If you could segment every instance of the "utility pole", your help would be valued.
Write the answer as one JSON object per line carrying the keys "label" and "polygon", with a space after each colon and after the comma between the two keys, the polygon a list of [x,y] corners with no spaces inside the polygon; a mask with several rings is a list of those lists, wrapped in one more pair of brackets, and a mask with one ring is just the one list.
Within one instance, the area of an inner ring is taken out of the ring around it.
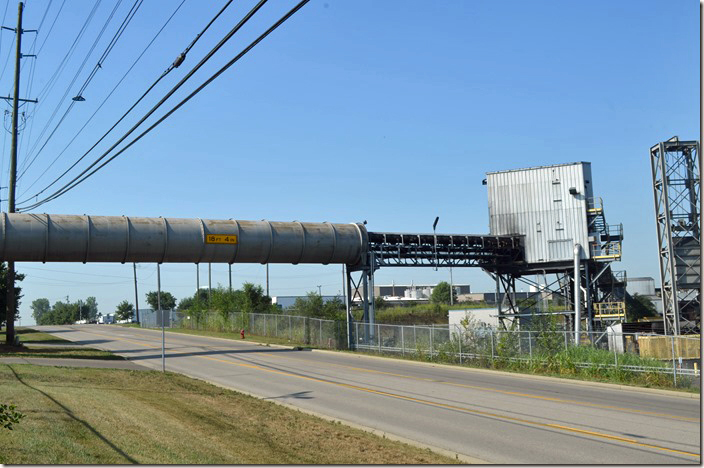
{"label": "utility pole", "polygon": [[136,263],[133,262],[134,281],[135,295],[136,320],[137,323],[140,323],[139,313],[138,296],[137,280],[136,271]]}
{"label": "utility pole", "polygon": [[[9,213],[15,213],[15,201],[17,158],[18,117],[20,77],[21,41],[23,31],[22,28],[22,17],[24,4],[21,1],[18,6],[18,16],[16,32],[15,82],[13,98],[12,125],[12,140],[10,170],[8,208]],[[14,261],[7,261],[6,292],[6,343],[11,346],[15,341],[15,329],[14,324],[16,304],[15,289],[15,265]],[[27,102],[37,102],[28,100],[21,100]],[[3,29],[14,30],[3,26]]]}
{"label": "utility pole", "polygon": [[267,262],[266,267],[266,295],[268,298],[269,294],[269,265]]}

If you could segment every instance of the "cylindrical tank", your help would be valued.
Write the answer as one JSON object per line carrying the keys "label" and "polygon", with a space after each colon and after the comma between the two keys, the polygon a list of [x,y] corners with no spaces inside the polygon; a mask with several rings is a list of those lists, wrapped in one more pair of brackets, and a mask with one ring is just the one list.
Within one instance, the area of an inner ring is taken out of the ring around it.
{"label": "cylindrical tank", "polygon": [[367,231],[362,224],[253,221],[162,218],[1,213],[0,240],[0,261],[80,262],[232,263],[290,263],[343,264],[354,265],[360,262],[367,250]]}

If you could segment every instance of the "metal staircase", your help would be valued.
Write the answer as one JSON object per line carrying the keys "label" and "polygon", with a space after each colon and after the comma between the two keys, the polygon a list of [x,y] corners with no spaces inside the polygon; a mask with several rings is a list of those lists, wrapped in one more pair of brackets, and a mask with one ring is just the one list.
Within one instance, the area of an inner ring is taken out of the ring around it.
{"label": "metal staircase", "polygon": [[588,230],[590,238],[590,256],[592,260],[604,262],[618,261],[621,257],[623,234],[623,228],[622,224],[610,225],[606,222],[603,207],[603,200],[599,197],[594,197],[587,201]]}

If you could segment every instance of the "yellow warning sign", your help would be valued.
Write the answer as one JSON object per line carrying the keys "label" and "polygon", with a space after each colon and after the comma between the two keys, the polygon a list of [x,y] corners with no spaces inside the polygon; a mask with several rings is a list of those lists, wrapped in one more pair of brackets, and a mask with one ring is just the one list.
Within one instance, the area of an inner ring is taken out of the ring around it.
{"label": "yellow warning sign", "polygon": [[206,244],[236,244],[238,243],[236,235],[212,234],[206,235]]}

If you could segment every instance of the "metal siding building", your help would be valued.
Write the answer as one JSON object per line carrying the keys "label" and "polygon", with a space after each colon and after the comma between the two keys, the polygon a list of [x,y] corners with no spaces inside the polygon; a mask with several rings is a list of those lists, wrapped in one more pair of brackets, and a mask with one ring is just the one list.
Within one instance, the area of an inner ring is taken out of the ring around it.
{"label": "metal siding building", "polygon": [[588,202],[593,198],[591,182],[591,165],[587,162],[572,163],[487,173],[487,180],[489,204],[490,235],[524,235],[525,259],[528,264],[570,261],[573,257],[573,249],[575,241],[583,246],[582,258],[589,258],[589,243],[587,219]]}
{"label": "metal siding building", "polygon": [[627,289],[628,293],[632,295],[637,294],[644,296],[655,296],[655,282],[654,278],[650,277],[639,277],[633,278],[629,277],[628,280]]}

